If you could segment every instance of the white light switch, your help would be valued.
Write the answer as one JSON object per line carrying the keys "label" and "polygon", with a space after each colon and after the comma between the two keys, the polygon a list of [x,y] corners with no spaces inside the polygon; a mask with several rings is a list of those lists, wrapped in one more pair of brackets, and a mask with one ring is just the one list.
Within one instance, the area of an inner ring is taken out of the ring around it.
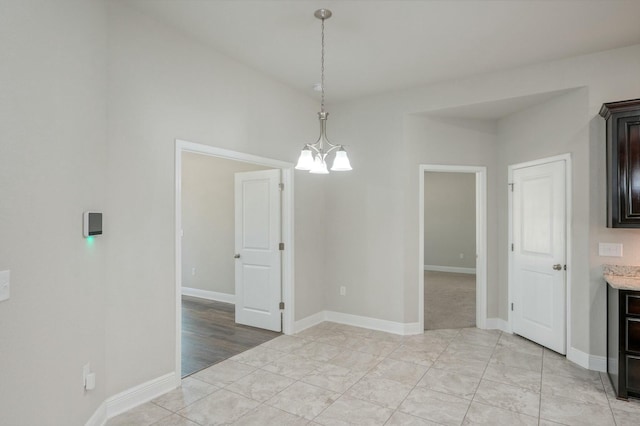
{"label": "white light switch", "polygon": [[10,297],[10,271],[9,270],[5,271],[0,271],[0,301],[8,300]]}
{"label": "white light switch", "polygon": [[618,243],[599,243],[599,256],[614,257],[623,257],[623,245]]}

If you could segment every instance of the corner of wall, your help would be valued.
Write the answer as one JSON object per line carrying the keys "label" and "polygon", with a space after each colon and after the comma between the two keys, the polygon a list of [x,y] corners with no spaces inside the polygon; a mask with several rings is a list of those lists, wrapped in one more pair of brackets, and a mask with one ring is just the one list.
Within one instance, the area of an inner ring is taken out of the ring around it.
{"label": "corner of wall", "polygon": [[567,350],[566,359],[584,368],[595,371],[602,372],[606,372],[607,365],[607,361],[606,357],[593,355],[581,351],[573,347],[568,347],[570,348]]}

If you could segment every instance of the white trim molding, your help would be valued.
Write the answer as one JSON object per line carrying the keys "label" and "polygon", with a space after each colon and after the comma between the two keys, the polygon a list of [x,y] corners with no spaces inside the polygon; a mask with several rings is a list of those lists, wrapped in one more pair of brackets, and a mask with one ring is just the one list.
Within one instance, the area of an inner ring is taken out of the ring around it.
{"label": "white trim molding", "polygon": [[421,329],[419,322],[411,323],[403,323],[362,316],[355,315],[331,311],[321,311],[295,322],[295,333],[298,333],[306,329],[326,321],[368,329],[386,332],[401,335],[409,335],[422,334],[424,330]]}
{"label": "white trim molding", "polygon": [[217,301],[226,303],[235,304],[235,295],[233,294],[224,293],[205,290],[187,287],[182,287],[182,295],[194,297],[209,300]]}
{"label": "white trim molding", "polygon": [[433,265],[424,265],[424,269],[425,271],[448,272],[453,273],[472,274],[476,274],[476,268],[458,267],[447,266]]}
{"label": "white trim molding", "polygon": [[108,420],[107,415],[106,402],[103,402],[96,410],[89,420],[85,424],[85,426],[104,426]]}
{"label": "white trim molding", "polygon": [[506,333],[512,334],[512,331],[509,322],[501,318],[488,318],[486,321],[486,329],[493,329],[502,331]]}
{"label": "white trim molding", "polygon": [[[606,366],[607,361],[606,357],[588,354],[573,347],[569,347],[566,355],[566,359],[586,369],[601,372],[606,372],[607,364]],[[486,324],[488,329],[496,329],[511,334],[513,333],[509,322],[501,318],[488,318]]]}
{"label": "white trim molding", "polygon": [[476,326],[482,329],[486,328],[487,316],[487,168],[483,166],[474,166],[427,164],[419,165],[419,188],[418,201],[419,205],[418,222],[418,257],[419,261],[418,280],[418,324],[413,330],[422,333],[424,328],[424,210],[424,181],[426,172],[440,172],[473,173],[475,177],[476,212],[475,216],[476,234],[476,266],[474,270],[476,277]]}
{"label": "white trim molding", "polygon": [[282,253],[282,300],[287,308],[283,312],[283,334],[290,334],[294,333],[295,303],[294,264],[295,266],[294,251],[294,181],[293,164],[282,161],[224,149],[182,140],[175,139],[175,227],[174,231],[175,245],[175,296],[176,300],[175,319],[176,324],[175,357],[175,375],[179,377],[181,369],[181,334],[182,326],[181,322],[182,270],[182,246],[181,242],[182,218],[182,152],[187,152],[205,155],[281,169],[284,188],[281,192],[282,198],[282,240],[286,248]]}
{"label": "white trim molding", "polygon": [[298,333],[321,323],[325,321],[325,311],[320,311],[320,312],[313,314],[295,322],[294,327],[294,333]]}
{"label": "white trim molding", "polygon": [[607,361],[606,357],[592,355],[581,351],[573,347],[569,347],[567,351],[566,359],[584,368],[595,371],[602,372],[606,372],[607,366]]}
{"label": "white trim molding", "polygon": [[403,335],[417,335],[422,334],[424,333],[424,329],[420,322],[415,322],[411,323],[402,323],[404,332]]}
{"label": "white trim molding", "polygon": [[172,372],[165,375],[133,387],[117,394],[111,397],[106,400],[106,412],[107,418],[112,418],[133,408],[145,403],[178,387],[181,383],[181,378]]}
{"label": "white trim molding", "polygon": [[419,334],[423,332],[423,330],[419,330],[419,325],[416,333],[415,323],[403,323],[349,314],[332,311],[325,311],[325,319],[327,321],[369,329],[381,331],[400,335]]}
{"label": "white trim molding", "polygon": [[157,378],[133,387],[117,394],[109,398],[101,404],[91,417],[85,424],[85,426],[104,426],[107,420],[154,399],[162,395],[175,389],[181,385],[181,378],[172,372]]}

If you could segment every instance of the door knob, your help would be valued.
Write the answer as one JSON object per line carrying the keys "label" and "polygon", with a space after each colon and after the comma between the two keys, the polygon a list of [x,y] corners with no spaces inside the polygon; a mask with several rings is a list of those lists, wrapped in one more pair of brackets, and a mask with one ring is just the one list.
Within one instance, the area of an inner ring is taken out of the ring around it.
{"label": "door knob", "polygon": [[553,269],[556,270],[562,270],[562,265],[560,264],[555,264],[554,266],[553,264]]}
{"label": "door knob", "polygon": [[239,259],[240,258],[240,254],[235,254],[234,257],[235,259]]}

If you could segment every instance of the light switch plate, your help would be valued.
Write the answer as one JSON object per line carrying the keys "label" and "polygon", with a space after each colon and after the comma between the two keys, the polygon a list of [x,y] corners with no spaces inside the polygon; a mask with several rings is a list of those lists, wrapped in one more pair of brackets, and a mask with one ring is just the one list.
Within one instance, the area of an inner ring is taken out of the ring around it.
{"label": "light switch plate", "polygon": [[10,270],[0,271],[0,301],[4,301],[10,299]]}
{"label": "light switch plate", "polygon": [[623,257],[623,245],[618,243],[599,243],[599,256],[612,257]]}

